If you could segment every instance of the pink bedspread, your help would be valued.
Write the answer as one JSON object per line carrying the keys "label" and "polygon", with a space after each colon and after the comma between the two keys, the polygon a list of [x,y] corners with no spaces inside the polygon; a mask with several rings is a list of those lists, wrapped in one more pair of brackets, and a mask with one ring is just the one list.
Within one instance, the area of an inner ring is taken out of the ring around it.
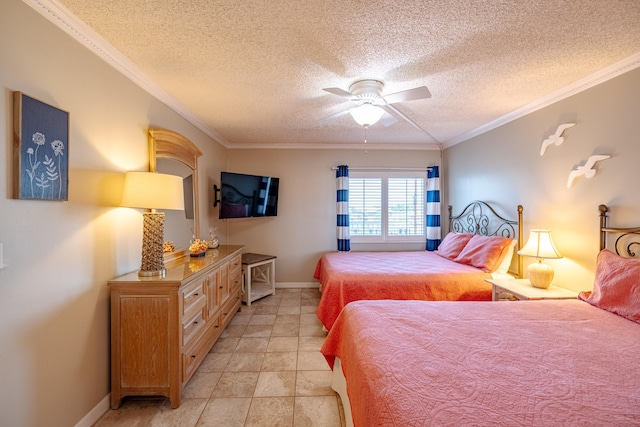
{"label": "pink bedspread", "polygon": [[347,383],[347,390],[356,427],[392,426],[619,426],[640,425],[640,325],[577,300],[471,303],[465,302],[383,301],[358,301],[346,307],[331,330],[321,351],[332,366],[336,356],[340,358]]}
{"label": "pink bedspread", "polygon": [[314,277],[320,280],[322,293],[317,312],[318,317],[326,328],[330,330],[339,313],[346,304],[358,300],[380,300],[384,299],[403,300],[447,300],[452,301],[491,300],[491,285],[485,281],[490,275],[474,267],[457,263],[427,251],[412,251],[410,252],[347,252],[329,253],[322,256],[317,265]]}

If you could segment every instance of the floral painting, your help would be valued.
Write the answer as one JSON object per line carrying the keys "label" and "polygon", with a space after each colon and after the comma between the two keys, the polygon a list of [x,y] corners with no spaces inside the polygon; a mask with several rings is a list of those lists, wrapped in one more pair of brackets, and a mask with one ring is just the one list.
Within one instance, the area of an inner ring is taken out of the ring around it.
{"label": "floral painting", "polygon": [[44,103],[19,92],[14,92],[14,147],[15,153],[14,176],[14,197],[20,199],[57,200],[68,200],[68,159],[69,113]]}

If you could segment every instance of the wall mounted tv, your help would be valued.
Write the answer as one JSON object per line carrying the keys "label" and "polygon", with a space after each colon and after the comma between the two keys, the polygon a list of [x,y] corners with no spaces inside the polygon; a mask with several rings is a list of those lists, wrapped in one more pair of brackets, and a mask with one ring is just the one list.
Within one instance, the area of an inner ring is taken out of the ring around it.
{"label": "wall mounted tv", "polygon": [[219,219],[276,216],[277,213],[279,178],[227,172],[221,172],[220,189],[214,184],[214,207],[220,203],[219,215]]}

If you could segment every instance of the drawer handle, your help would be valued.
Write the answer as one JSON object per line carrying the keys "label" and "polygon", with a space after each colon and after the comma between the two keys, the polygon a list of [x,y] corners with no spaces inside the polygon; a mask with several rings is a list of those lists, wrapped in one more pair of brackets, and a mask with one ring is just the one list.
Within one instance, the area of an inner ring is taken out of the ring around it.
{"label": "drawer handle", "polygon": [[193,359],[196,359],[196,355],[191,355],[192,360]]}
{"label": "drawer handle", "polygon": [[193,296],[196,297],[200,294],[197,293],[194,293]]}
{"label": "drawer handle", "polygon": [[193,324],[193,325],[197,325],[198,323],[198,321],[194,321]]}
{"label": "drawer handle", "polygon": [[219,289],[223,289],[223,286],[219,286]]}

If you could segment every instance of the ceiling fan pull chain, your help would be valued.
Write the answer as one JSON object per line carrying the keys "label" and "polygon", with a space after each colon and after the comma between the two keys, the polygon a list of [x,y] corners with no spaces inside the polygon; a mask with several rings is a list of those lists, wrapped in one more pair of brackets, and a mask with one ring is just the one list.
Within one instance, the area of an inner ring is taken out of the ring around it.
{"label": "ceiling fan pull chain", "polygon": [[[365,134],[364,142],[366,145],[367,141],[367,130],[368,126],[364,126],[364,130]],[[368,151],[365,147],[365,154],[368,154]]]}

